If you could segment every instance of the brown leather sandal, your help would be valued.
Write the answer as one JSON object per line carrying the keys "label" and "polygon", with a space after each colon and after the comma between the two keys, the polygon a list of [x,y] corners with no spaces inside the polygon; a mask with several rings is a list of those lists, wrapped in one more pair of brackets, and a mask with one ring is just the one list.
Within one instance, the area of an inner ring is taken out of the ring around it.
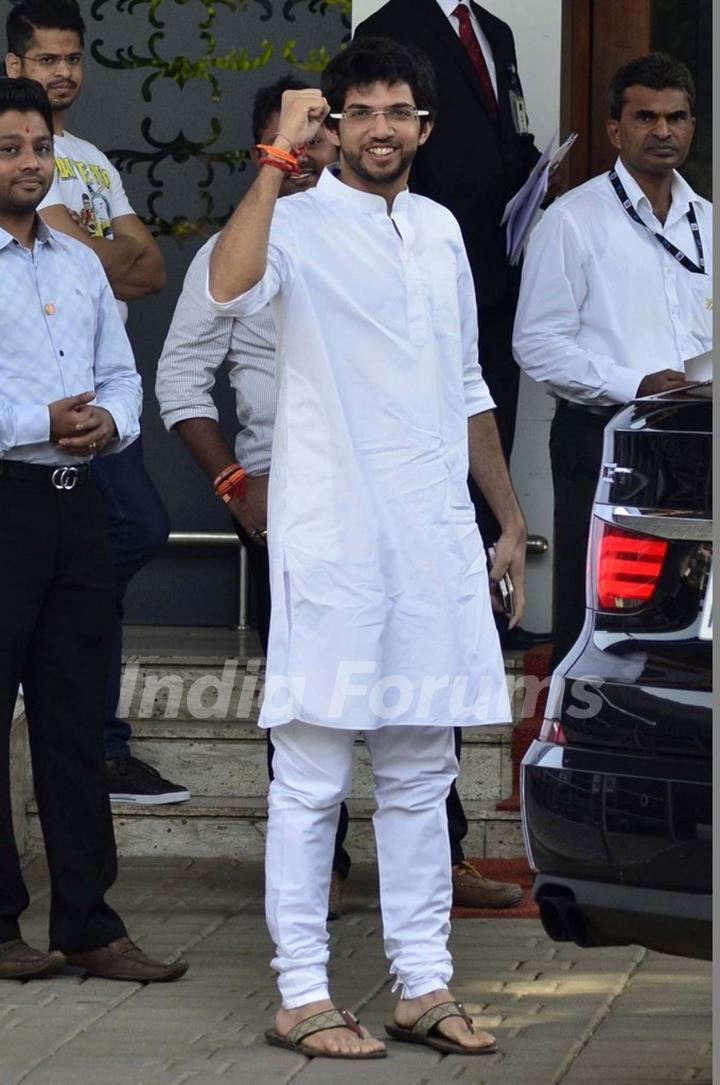
{"label": "brown leather sandal", "polygon": [[496,1042],[481,1048],[470,1048],[463,1045],[459,1041],[454,1041],[440,1033],[437,1027],[441,1021],[451,1017],[461,1017],[465,1022],[470,1032],[474,1032],[473,1023],[462,1004],[455,1001],[447,1001],[434,1006],[423,1014],[410,1029],[394,1024],[384,1026],[388,1036],[395,1040],[406,1043],[421,1044],[445,1053],[473,1056],[491,1054],[497,1051]]}
{"label": "brown leather sandal", "polygon": [[363,1039],[363,1032],[357,1019],[346,1009],[331,1009],[312,1015],[291,1028],[285,1036],[281,1036],[276,1030],[272,1029],[265,1032],[265,1039],[268,1044],[296,1052],[310,1058],[350,1059],[357,1060],[377,1059],[386,1057],[386,1050],[364,1053],[339,1053],[323,1051],[306,1045],[302,1041],[311,1035],[334,1028],[347,1028]]}

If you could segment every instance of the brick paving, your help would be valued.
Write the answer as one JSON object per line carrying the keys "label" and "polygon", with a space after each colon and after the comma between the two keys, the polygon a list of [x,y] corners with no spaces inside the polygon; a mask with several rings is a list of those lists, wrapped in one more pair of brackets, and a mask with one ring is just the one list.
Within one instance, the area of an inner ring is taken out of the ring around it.
{"label": "brick paving", "polygon": [[[190,957],[191,970],[179,983],[144,987],[67,975],[31,983],[0,982],[0,1085],[291,1085],[500,1085],[703,1085],[712,1081],[710,965],[628,947],[586,951],[548,941],[537,921],[516,919],[457,919],[451,938],[457,970],[453,987],[480,1025],[497,1032],[500,1053],[473,1060],[390,1043],[388,1060],[371,1063],[315,1061],[265,1046],[262,1032],[271,1023],[277,995],[268,965],[271,950],[262,915],[262,873],[259,865],[225,860],[126,859],[111,899],[124,916],[133,937],[156,956],[168,956],[180,949]],[[331,926],[335,999],[358,1012],[366,1025],[380,1035],[393,1006],[381,943],[376,880],[372,866],[353,869],[347,891],[348,914]],[[27,941],[44,947],[48,886],[42,862],[36,859],[26,870],[33,901],[22,928]]]}

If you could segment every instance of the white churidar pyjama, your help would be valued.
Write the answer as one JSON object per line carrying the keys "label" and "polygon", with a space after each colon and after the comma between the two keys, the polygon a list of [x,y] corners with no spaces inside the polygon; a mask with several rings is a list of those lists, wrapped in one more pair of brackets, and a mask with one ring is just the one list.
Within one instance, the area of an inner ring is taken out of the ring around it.
{"label": "white churidar pyjama", "polygon": [[[445,800],[458,771],[452,728],[401,726],[382,727],[363,735],[371,757],[377,807],[373,818],[377,849],[385,951],[403,998],[413,998],[447,986],[453,971],[447,944],[452,893],[450,856]],[[268,926],[277,950],[271,966],[276,970],[283,1006],[287,1009],[329,998],[327,972],[328,950],[327,910],[333,852],[340,805],[351,786],[353,744],[358,732],[293,722],[274,729],[273,781],[270,786],[266,858],[266,910]]]}

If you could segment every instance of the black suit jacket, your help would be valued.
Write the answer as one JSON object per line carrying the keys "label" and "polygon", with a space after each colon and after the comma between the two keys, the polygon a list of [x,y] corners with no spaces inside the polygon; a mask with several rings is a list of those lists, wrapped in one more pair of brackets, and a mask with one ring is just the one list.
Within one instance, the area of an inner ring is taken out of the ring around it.
{"label": "black suit jacket", "polygon": [[517,66],[514,42],[510,27],[473,2],[471,6],[492,49],[497,74],[499,123],[493,119],[479,80],[465,49],[436,0],[391,0],[357,27],[356,36],[382,36],[424,49],[434,66],[439,86],[439,112],[435,127],[426,145],[419,150],[411,173],[410,188],[450,208],[460,223],[474,276],[479,307],[500,304],[508,289],[504,228],[499,225],[506,202],[524,182],[539,155],[531,134],[518,135],[513,122],[509,94],[512,68]]}

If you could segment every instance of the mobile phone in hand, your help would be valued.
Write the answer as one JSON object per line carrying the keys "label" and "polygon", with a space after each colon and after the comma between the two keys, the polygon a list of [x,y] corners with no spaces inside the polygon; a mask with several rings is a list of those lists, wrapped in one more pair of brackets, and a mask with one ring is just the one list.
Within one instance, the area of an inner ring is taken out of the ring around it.
{"label": "mobile phone in hand", "polygon": [[[514,587],[510,576],[507,571],[497,582],[491,582],[492,585],[497,585],[497,590],[502,607],[502,611],[506,618],[511,621],[514,616],[516,607]],[[494,546],[490,546],[487,550],[488,562],[488,567],[490,571],[496,562],[496,552]]]}

